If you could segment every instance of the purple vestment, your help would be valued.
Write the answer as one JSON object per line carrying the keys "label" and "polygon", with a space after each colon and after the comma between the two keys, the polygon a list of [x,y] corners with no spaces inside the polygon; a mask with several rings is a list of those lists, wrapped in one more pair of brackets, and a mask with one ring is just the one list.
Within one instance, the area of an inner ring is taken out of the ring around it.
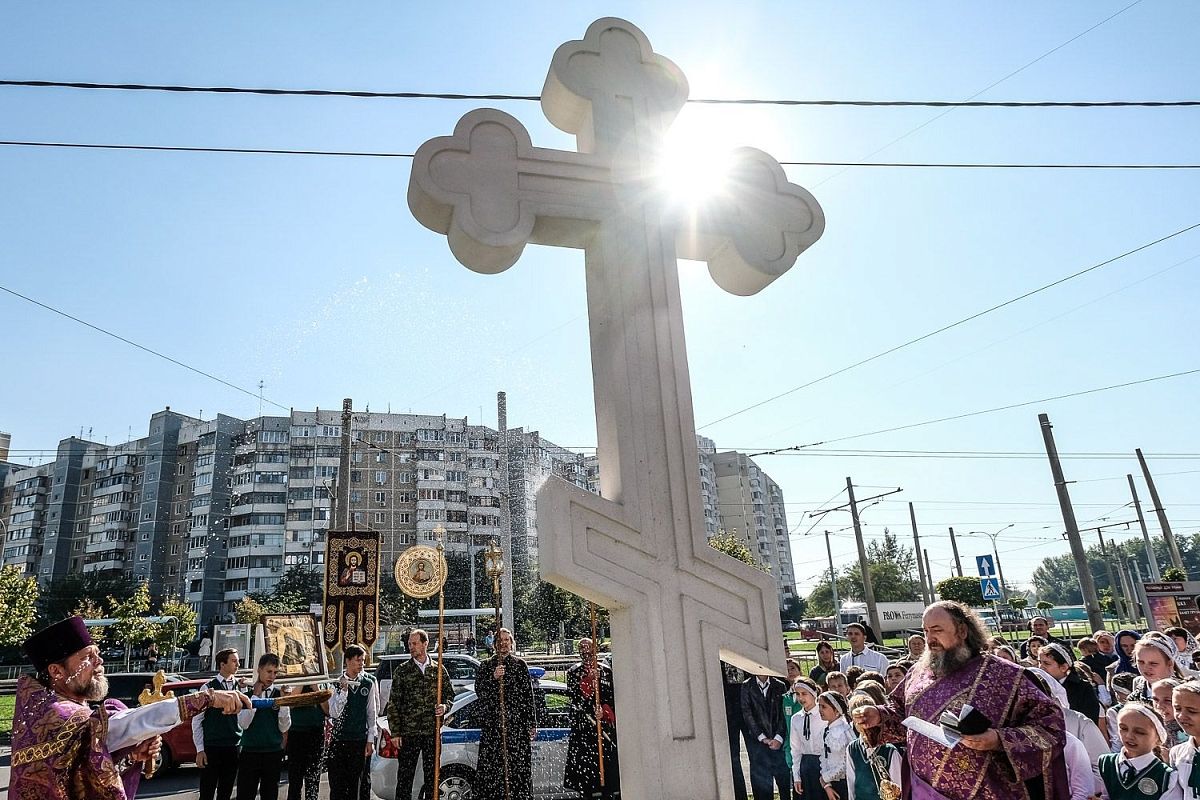
{"label": "purple vestment", "polygon": [[[905,795],[915,800],[943,797],[949,800],[1066,800],[1070,797],[1064,756],[1065,734],[1064,714],[1056,701],[1042,692],[1016,664],[986,654],[974,658],[956,672],[938,679],[929,669],[916,665],[890,695],[888,706],[880,707],[882,725],[869,733],[870,744],[907,742],[908,765],[915,778]],[[962,744],[950,749],[903,727],[900,722],[909,715],[937,724],[942,713],[947,710],[957,715],[967,703],[985,715],[999,733],[1002,747],[994,751],[975,751]]]}
{"label": "purple vestment", "polygon": [[[133,748],[129,746],[112,754],[108,750],[109,714],[126,709],[120,701],[108,700],[95,710],[57,695],[30,675],[18,679],[14,717],[9,800],[128,800],[135,796],[140,778],[141,763],[127,765],[119,772],[117,765]],[[211,700],[207,694],[192,694],[172,704],[179,710],[168,709],[176,722],[185,721],[206,708]],[[168,725],[145,731],[145,738],[169,729]]]}

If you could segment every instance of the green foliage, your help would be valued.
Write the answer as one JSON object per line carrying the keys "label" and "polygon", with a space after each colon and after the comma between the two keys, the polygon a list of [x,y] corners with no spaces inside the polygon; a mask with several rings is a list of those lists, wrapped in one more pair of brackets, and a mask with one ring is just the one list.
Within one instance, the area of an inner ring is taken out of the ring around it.
{"label": "green foliage", "polygon": [[954,576],[938,582],[935,587],[937,593],[940,599],[957,601],[971,607],[977,607],[985,604],[981,589],[980,582],[977,578],[964,576]]}
{"label": "green foliage", "polygon": [[1021,611],[1028,607],[1028,599],[1021,597],[1010,597],[1008,602],[1009,606],[1015,610]]}
{"label": "green foliage", "polygon": [[1054,607],[1054,604],[1045,600],[1041,600],[1036,603],[1036,608],[1043,611],[1051,609]]}
{"label": "green foliage", "polygon": [[[111,616],[103,603],[92,598],[84,598],[72,612],[86,620],[102,619]],[[90,628],[89,632],[95,644],[103,648],[109,639],[109,629],[104,626]]]}
{"label": "green foliage", "polygon": [[52,581],[42,590],[39,600],[38,615],[38,628],[61,620],[77,612],[87,601],[90,608],[99,612],[85,617],[94,619],[114,616],[111,598],[131,596],[136,588],[136,581],[120,576],[116,577],[93,572],[69,575]]}
{"label": "green foliage", "polygon": [[[886,528],[882,539],[867,542],[866,555],[876,602],[906,602],[920,599],[920,585],[917,576],[917,562],[912,549],[900,543],[896,535]],[[860,565],[856,562],[837,573],[837,584],[839,599],[860,601],[865,599]],[[807,598],[808,611],[814,615],[829,616],[834,614],[831,584],[827,570]]]}
{"label": "green foliage", "polygon": [[150,596],[148,583],[143,582],[137,585],[131,595],[121,600],[110,596],[107,601],[112,608],[112,616],[117,619],[109,628],[113,642],[125,645],[127,663],[130,650],[150,638],[155,626],[148,621],[147,617],[150,607]]}
{"label": "green foliage", "polygon": [[793,596],[788,605],[784,608],[782,616],[785,619],[800,622],[806,615],[808,604],[806,600],[798,596]]}
{"label": "green foliage", "polygon": [[1162,577],[1164,581],[1185,581],[1188,579],[1186,573],[1177,567],[1172,566],[1162,570]]}
{"label": "green foliage", "polygon": [[26,578],[20,568],[11,565],[0,568],[0,606],[4,611],[0,616],[0,647],[8,647],[22,644],[33,632],[39,594],[36,579],[32,577]]}
{"label": "green foliage", "polygon": [[1116,612],[1116,603],[1110,589],[1107,587],[1098,591],[1098,599],[1101,610],[1105,612]]}
{"label": "green foliage", "polygon": [[235,619],[238,624],[256,624],[261,621],[262,617],[269,612],[253,597],[248,594],[236,603],[234,609]]}
{"label": "green foliage", "polygon": [[165,654],[172,654],[176,648],[192,640],[196,632],[197,615],[187,603],[179,598],[164,601],[160,608],[158,616],[177,618],[174,622],[167,622],[156,625],[151,636]]}
{"label": "green foliage", "polygon": [[758,569],[766,571],[765,567],[759,563],[742,538],[735,533],[729,532],[722,529],[708,539],[709,546],[716,550]]}
{"label": "green foliage", "polygon": [[[1134,564],[1144,581],[1152,576],[1143,538],[1130,537],[1124,542],[1108,542],[1108,554],[1102,553],[1098,543],[1086,548],[1087,561],[1098,592],[1108,587],[1121,596],[1122,588],[1109,586],[1107,564],[1113,568],[1114,580],[1120,581],[1116,572],[1128,565],[1130,577],[1135,580]],[[1032,575],[1038,595],[1058,606],[1079,605],[1083,602],[1078,573],[1072,555],[1068,553],[1044,559]],[[1186,574],[1200,574],[1200,534],[1176,537]],[[1151,541],[1157,563],[1163,567],[1163,580],[1186,580],[1185,573],[1165,566],[1171,563],[1167,546],[1162,537],[1154,537]]]}

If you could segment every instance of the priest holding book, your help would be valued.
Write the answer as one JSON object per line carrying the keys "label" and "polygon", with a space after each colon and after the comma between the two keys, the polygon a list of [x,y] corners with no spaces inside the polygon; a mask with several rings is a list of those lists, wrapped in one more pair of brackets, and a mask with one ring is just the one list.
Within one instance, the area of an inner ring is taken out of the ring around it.
{"label": "priest holding book", "polygon": [[[888,706],[866,706],[855,709],[854,719],[871,745],[907,742],[912,800],[1067,800],[1069,793],[1064,756],[1065,733],[1063,713],[1055,701],[1040,690],[1021,667],[986,653],[987,629],[972,609],[953,601],[940,601],[929,606],[922,617],[927,650],[890,696]],[[940,726],[943,718],[956,721],[961,740],[935,741],[901,724],[910,716]]]}

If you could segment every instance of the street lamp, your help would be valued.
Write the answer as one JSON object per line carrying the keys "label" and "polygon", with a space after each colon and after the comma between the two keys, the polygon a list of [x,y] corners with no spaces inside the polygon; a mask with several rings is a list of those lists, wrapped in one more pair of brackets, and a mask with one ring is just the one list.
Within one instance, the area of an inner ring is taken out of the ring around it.
{"label": "street lamp", "polygon": [[998,535],[1009,528],[1013,527],[1016,523],[1011,523],[993,532],[979,531],[968,531],[968,534],[979,534],[987,536],[991,538],[999,579],[1002,603],[1007,604],[1008,600],[1003,571],[998,553],[997,540]]}

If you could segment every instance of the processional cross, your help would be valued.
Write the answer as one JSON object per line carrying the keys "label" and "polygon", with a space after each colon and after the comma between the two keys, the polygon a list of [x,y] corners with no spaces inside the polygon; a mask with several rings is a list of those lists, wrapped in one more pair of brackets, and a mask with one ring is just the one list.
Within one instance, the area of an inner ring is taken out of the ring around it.
{"label": "processional cross", "polygon": [[555,477],[537,492],[540,576],[611,610],[622,791],[632,799],[731,797],[732,789],[719,657],[757,673],[777,673],[784,661],[776,588],[770,576],[709,548],[703,520],[693,413],[676,258],[705,260],[717,285],[738,296],[754,294],[785,272],[824,231],[824,215],[811,193],[789,182],[777,161],[760,151],[745,147],[735,152],[727,191],[699,212],[683,213],[666,202],[654,179],[665,133],[688,96],[687,80],[676,65],[653,51],[644,33],[626,21],[607,17],[590,25],[583,39],[564,43],[555,53],[540,99],[550,122],[576,136],[579,152],[535,148],[520,121],[496,109],[479,109],[463,116],[452,135],[429,140],[416,152],[408,192],[409,206],[420,223],[447,236],[452,252],[468,269],[497,273],[514,264],[527,242],[584,249],[602,497]]}

